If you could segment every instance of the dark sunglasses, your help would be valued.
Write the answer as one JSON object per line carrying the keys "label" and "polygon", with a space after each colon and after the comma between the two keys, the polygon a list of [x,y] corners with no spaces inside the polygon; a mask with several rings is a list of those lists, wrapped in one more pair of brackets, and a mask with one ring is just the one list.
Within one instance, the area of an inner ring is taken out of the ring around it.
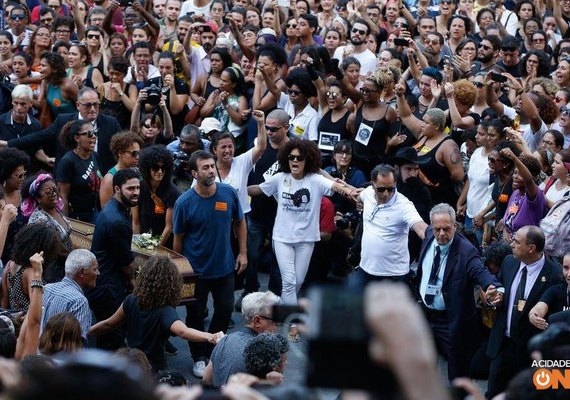
{"label": "dark sunglasses", "polygon": [[288,154],[288,160],[291,161],[297,161],[301,162],[306,160],[305,159],[306,157],[302,155],[294,155],[290,154],[289,156]]}
{"label": "dark sunglasses", "polygon": [[360,30],[356,28],[354,28],[350,31],[353,33],[359,33],[361,35],[366,35],[366,31],[364,30]]}
{"label": "dark sunglasses", "polygon": [[92,138],[96,136],[96,131],[94,130],[89,130],[91,131],[81,132],[80,132],[77,134],[78,136],[87,135],[88,138]]}
{"label": "dark sunglasses", "polygon": [[126,152],[129,154],[134,158],[135,158],[139,157],[140,153],[140,151],[134,150],[136,151]]}
{"label": "dark sunglasses", "polygon": [[477,88],[479,89],[484,87],[486,85],[482,82],[473,82],[473,85]]}
{"label": "dark sunglasses", "polygon": [[364,88],[360,88],[360,92],[363,94],[369,94],[375,92],[379,92],[379,90],[375,90],[363,87]]}
{"label": "dark sunglasses", "polygon": [[100,37],[100,35],[98,34],[88,34],[87,37],[89,39],[99,39]]}
{"label": "dark sunglasses", "polygon": [[286,27],[289,28],[293,28],[293,29],[297,27],[297,24],[287,24]]}
{"label": "dark sunglasses", "polygon": [[283,127],[276,127],[268,126],[266,125],[265,127],[267,131],[274,132],[280,131],[279,130]]}
{"label": "dark sunglasses", "polygon": [[339,95],[338,93],[334,92],[327,91],[326,94],[327,99],[329,97],[333,97],[331,98],[336,99]]}
{"label": "dark sunglasses", "polygon": [[560,109],[560,113],[563,115],[567,116],[570,115],[570,110],[566,107],[561,107]]}
{"label": "dark sunglasses", "polygon": [[337,5],[336,7],[336,11],[345,11],[347,10],[347,6],[345,5]]}
{"label": "dark sunglasses", "polygon": [[165,167],[162,165],[155,165],[150,168],[155,172],[162,171],[164,172],[165,171]]}
{"label": "dark sunglasses", "polygon": [[10,18],[13,20],[23,20],[27,17],[23,14],[15,14],[10,16]]}
{"label": "dark sunglasses", "polygon": [[287,91],[290,96],[291,94],[297,96],[301,94],[302,94],[302,92],[298,90],[290,89],[287,90]]}
{"label": "dark sunglasses", "polygon": [[385,193],[383,192],[393,193],[396,189],[396,187],[383,187],[375,186],[375,190],[379,193]]}
{"label": "dark sunglasses", "polygon": [[483,48],[485,50],[490,50],[493,48],[484,44],[480,44],[479,47],[479,48]]}
{"label": "dark sunglasses", "polygon": [[99,102],[90,102],[86,103],[78,103],[85,107],[89,109],[89,108],[94,107],[94,108],[98,108],[100,104]]}

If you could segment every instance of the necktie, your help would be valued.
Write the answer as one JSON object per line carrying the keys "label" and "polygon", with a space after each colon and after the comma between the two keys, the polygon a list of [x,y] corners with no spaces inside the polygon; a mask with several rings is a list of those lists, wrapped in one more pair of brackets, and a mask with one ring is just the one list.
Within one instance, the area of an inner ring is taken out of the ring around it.
{"label": "necktie", "polygon": [[[436,285],[437,281],[437,277],[439,273],[440,268],[441,250],[440,246],[435,246],[435,256],[433,262],[429,280],[427,285]],[[425,301],[426,305],[432,305],[434,300],[435,296],[434,294],[425,294]]]}
{"label": "necktie", "polygon": [[512,335],[518,331],[518,325],[519,319],[525,304],[525,291],[527,276],[527,268],[523,267],[521,271],[521,276],[519,284],[516,293],[513,305],[513,309],[511,315],[510,333],[512,338]]}

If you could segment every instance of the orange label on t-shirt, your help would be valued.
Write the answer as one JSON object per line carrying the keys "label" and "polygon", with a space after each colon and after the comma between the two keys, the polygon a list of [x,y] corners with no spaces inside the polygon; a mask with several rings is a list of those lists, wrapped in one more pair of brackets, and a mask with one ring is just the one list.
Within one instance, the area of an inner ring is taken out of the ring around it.
{"label": "orange label on t-shirt", "polygon": [[165,214],[165,208],[157,204],[155,204],[154,211],[155,214],[161,214],[159,215]]}
{"label": "orange label on t-shirt", "polygon": [[506,194],[501,194],[498,199],[498,200],[500,203],[504,203],[508,202],[509,198],[510,197]]}
{"label": "orange label on t-shirt", "polygon": [[216,202],[215,205],[215,210],[220,211],[227,211],[228,206],[226,202]]}

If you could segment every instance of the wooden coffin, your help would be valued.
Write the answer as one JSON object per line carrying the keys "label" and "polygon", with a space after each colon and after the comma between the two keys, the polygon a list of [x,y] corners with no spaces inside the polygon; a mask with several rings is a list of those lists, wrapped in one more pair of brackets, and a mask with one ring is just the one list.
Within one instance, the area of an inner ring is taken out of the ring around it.
{"label": "wooden coffin", "polygon": [[[135,243],[132,243],[132,250],[135,256],[135,263],[138,269],[148,258],[157,255],[168,256],[177,267],[183,279],[183,282],[180,305],[186,304],[194,300],[195,283],[200,275],[195,273],[186,257],[167,248],[162,246],[158,246],[151,250],[137,246]],[[92,224],[73,219],[68,219],[72,228],[71,239],[74,248],[82,248],[90,250],[95,226]]]}

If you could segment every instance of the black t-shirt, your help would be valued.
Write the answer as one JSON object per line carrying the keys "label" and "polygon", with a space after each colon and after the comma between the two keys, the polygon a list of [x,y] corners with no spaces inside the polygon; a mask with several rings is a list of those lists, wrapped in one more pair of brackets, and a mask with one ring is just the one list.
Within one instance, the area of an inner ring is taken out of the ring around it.
{"label": "black t-shirt", "polygon": [[[180,195],[180,190],[174,184],[170,183],[165,187],[159,187],[156,194],[160,200],[154,201],[152,198],[150,189],[146,183],[142,181],[141,186],[139,201],[140,228],[142,233],[147,233],[152,229],[153,235],[160,235],[164,230],[166,219],[166,212],[168,208],[174,208],[174,203]],[[163,204],[159,204],[161,200]]]}
{"label": "black t-shirt", "polygon": [[512,186],[512,177],[502,186],[497,175],[494,180],[494,185],[492,191],[492,199],[495,204],[495,221],[500,221],[503,217],[506,211],[508,204],[509,199],[513,191]]}
{"label": "black t-shirt", "polygon": [[[277,161],[277,154],[278,150],[273,148],[268,144],[267,148],[250,173],[248,180],[248,185],[257,185],[263,183],[270,177],[280,172],[280,167]],[[262,195],[251,197],[251,208],[250,217],[256,221],[262,223],[271,228],[273,226],[277,210],[277,203],[273,197],[269,197]]]}
{"label": "black t-shirt", "polygon": [[127,335],[127,342],[129,347],[136,348],[145,353],[152,367],[153,371],[159,371],[167,368],[166,358],[164,352],[164,347],[168,339],[171,335],[170,328],[174,322],[180,319],[174,306],[165,306],[152,310],[141,310],[138,301],[137,297],[131,294],[126,297],[123,303],[123,309],[126,315],[125,324]]}
{"label": "black t-shirt", "polygon": [[[177,114],[173,114],[170,108],[170,101],[171,91],[169,90],[165,93],[167,97],[166,101],[166,105],[170,113],[172,121],[175,134],[180,132],[184,125],[184,120],[186,115],[189,110],[188,106],[184,105],[182,111]],[[190,95],[190,88],[188,84],[175,76],[174,80],[174,84],[177,95],[184,95],[182,94]],[[162,77],[157,77],[148,80],[145,84],[145,88],[149,87],[153,84],[160,88],[162,87]],[[158,110],[157,114],[162,118],[162,112]]]}
{"label": "black t-shirt", "polygon": [[87,213],[92,211],[97,207],[99,186],[102,176],[97,155],[94,152],[89,158],[85,160],[81,158],[73,151],[68,151],[62,158],[58,164],[56,176],[58,183],[67,183],[71,184],[68,200],[71,214]]}
{"label": "black t-shirt", "polygon": [[540,300],[548,305],[548,314],[552,314],[557,312],[564,311],[570,309],[570,293],[568,290],[568,286],[565,282],[554,286],[552,286],[545,291]]}
{"label": "black t-shirt", "polygon": [[504,69],[504,71],[512,75],[516,78],[522,77],[521,76],[519,69],[520,59],[519,62],[514,66],[506,66],[501,59],[497,63],[497,65]]}

